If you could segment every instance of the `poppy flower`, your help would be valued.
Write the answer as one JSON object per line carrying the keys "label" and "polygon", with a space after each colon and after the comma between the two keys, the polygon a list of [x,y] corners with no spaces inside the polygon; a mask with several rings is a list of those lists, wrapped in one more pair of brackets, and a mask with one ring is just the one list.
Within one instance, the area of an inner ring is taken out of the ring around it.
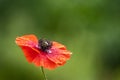
{"label": "poppy flower", "polygon": [[23,51],[26,58],[29,63],[33,63],[37,66],[41,66],[48,69],[54,69],[65,64],[67,60],[69,60],[72,53],[71,52],[67,50],[65,46],[59,43],[54,41],[50,41],[46,39],[42,39],[38,40],[36,36],[32,34],[30,35],[26,35],[19,37],[17,37],[15,43],[16,41],[16,43],[22,50]]}

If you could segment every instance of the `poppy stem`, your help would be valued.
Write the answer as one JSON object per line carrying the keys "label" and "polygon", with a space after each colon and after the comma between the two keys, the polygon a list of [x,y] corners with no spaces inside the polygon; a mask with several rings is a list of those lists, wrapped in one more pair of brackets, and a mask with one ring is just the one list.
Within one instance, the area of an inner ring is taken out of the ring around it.
{"label": "poppy stem", "polygon": [[44,79],[45,80],[47,80],[46,74],[45,73],[43,67],[41,67],[42,72]]}

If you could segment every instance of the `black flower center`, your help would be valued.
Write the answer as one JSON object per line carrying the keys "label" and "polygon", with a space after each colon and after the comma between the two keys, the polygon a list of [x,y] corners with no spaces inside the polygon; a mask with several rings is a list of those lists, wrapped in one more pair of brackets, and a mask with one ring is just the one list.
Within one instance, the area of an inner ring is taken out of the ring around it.
{"label": "black flower center", "polygon": [[38,42],[38,47],[43,51],[47,52],[52,46],[52,42],[46,39],[40,39]]}

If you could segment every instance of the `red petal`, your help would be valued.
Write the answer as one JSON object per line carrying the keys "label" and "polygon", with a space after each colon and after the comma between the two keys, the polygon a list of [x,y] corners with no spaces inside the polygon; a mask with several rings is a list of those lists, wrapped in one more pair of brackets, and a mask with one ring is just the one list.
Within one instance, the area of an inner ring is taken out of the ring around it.
{"label": "red petal", "polygon": [[59,48],[65,50],[67,48],[65,46],[57,42],[53,41],[53,45],[52,48]]}
{"label": "red petal", "polygon": [[58,66],[63,65],[66,63],[66,62],[70,57],[72,53],[68,51],[67,51],[65,46],[57,42],[53,42],[53,45],[51,49],[50,48],[51,53],[47,55],[48,59],[49,59],[58,65]]}
{"label": "red petal", "polygon": [[22,49],[26,58],[28,61],[28,62],[32,62],[39,54],[41,52],[39,52],[33,48],[25,46],[21,46]]}
{"label": "red petal", "polygon": [[17,45],[22,46],[26,46],[33,47],[37,45],[38,43],[38,41],[35,35],[24,35],[26,36],[22,36],[15,39],[17,40],[15,41]]}
{"label": "red petal", "polygon": [[49,59],[58,65],[64,65],[66,62],[70,57],[71,53],[69,51],[65,50],[56,49],[54,50],[50,50],[53,52],[47,55],[48,59]]}
{"label": "red petal", "polygon": [[41,52],[40,54],[40,52],[38,53],[37,49],[25,46],[23,46],[21,47],[27,60],[29,61],[27,62],[33,63],[37,66],[43,66],[45,68],[49,69],[53,69],[57,67],[57,65],[53,62],[49,60],[46,56],[47,55],[43,55],[46,54]]}
{"label": "red petal", "polygon": [[46,55],[41,55],[40,53],[40,55],[36,57],[33,61],[33,63],[37,66],[43,66],[45,68],[49,69],[53,69],[57,67],[57,65],[46,57]]}

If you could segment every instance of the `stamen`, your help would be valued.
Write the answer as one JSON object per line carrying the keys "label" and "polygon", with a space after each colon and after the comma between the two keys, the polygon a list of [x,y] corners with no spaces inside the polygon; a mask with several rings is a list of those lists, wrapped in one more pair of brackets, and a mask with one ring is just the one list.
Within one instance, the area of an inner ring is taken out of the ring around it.
{"label": "stamen", "polygon": [[47,52],[52,46],[52,42],[46,39],[40,39],[38,43],[38,47],[43,51]]}

